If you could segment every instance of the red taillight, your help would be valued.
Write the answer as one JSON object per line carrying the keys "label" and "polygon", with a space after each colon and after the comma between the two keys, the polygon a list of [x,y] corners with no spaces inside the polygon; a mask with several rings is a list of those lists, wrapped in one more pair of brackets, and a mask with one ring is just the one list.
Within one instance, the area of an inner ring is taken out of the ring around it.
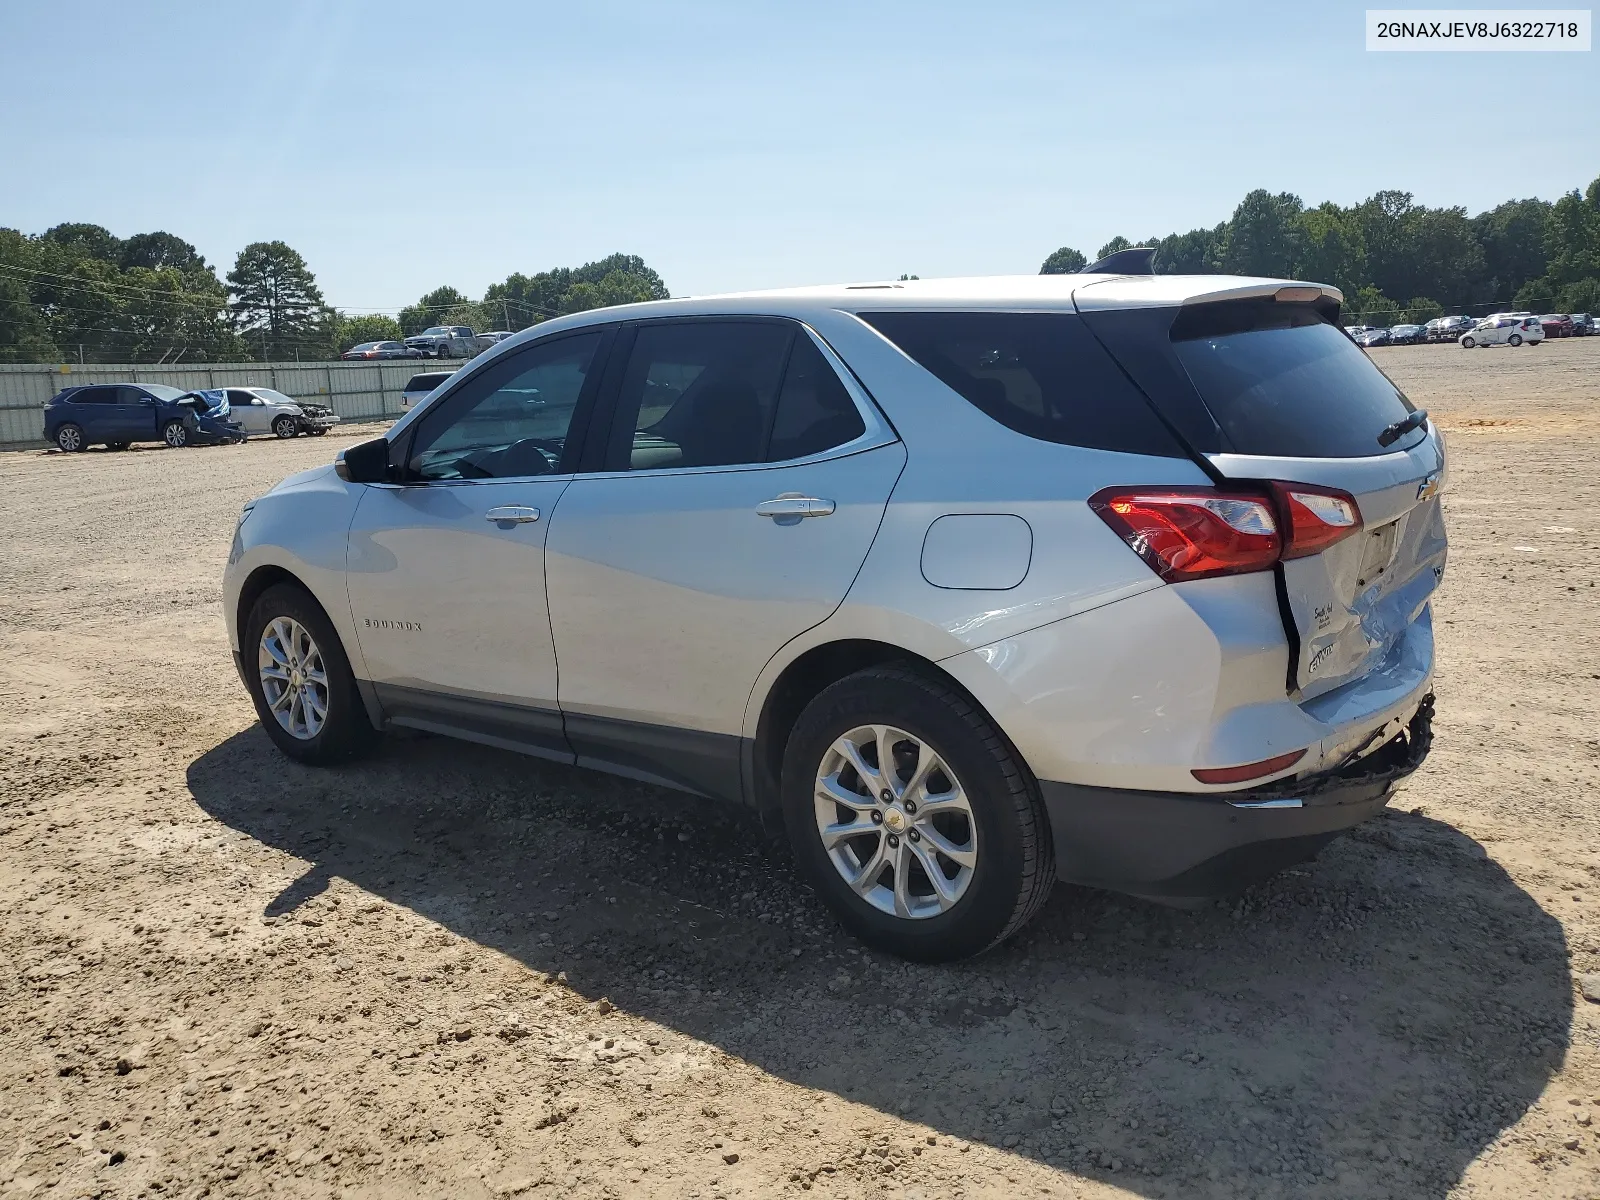
{"label": "red taillight", "polygon": [[1316,486],[1271,480],[1266,486],[1271,494],[1190,487],[1107,488],[1089,498],[1088,504],[1163,580],[1174,582],[1270,569],[1279,561],[1314,555],[1361,529],[1359,506],[1348,492]]}
{"label": "red taillight", "polygon": [[1287,560],[1314,555],[1360,530],[1362,518],[1355,500],[1350,494],[1341,490],[1302,484],[1274,481],[1271,486],[1288,517],[1287,537],[1282,557]]}
{"label": "red taillight", "polygon": [[1275,515],[1265,497],[1226,493],[1210,488],[1156,488],[1107,488],[1089,499],[1089,505],[1164,581],[1173,582],[1269,569],[1280,557],[1281,544]]}
{"label": "red taillight", "polygon": [[1305,748],[1257,762],[1233,767],[1202,769],[1194,769],[1190,772],[1199,782],[1210,784],[1225,784],[1238,783],[1267,776],[1286,769],[1298,762],[1307,753]]}

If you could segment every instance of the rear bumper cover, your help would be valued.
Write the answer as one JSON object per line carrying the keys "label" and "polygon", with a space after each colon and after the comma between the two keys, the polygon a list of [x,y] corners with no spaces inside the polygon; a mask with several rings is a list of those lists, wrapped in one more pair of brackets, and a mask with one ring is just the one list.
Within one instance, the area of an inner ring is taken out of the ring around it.
{"label": "rear bumper cover", "polygon": [[1387,805],[1396,782],[1418,768],[1430,749],[1433,696],[1424,699],[1404,732],[1373,753],[1341,769],[1298,780],[1292,779],[1241,792],[1202,794],[1115,789],[1041,781],[1040,786],[1052,829],[1059,877],[1068,881],[1151,898],[1183,901],[1232,894],[1314,854],[1333,837],[1378,813]]}

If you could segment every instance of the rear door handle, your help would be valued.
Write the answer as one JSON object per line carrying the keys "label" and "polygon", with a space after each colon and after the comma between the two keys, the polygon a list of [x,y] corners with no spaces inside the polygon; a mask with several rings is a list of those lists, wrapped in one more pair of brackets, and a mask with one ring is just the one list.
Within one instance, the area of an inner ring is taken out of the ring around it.
{"label": "rear door handle", "polygon": [[537,522],[540,518],[540,513],[537,508],[518,506],[506,506],[490,509],[485,514],[485,519],[492,522],[505,524]]}
{"label": "rear door handle", "polygon": [[757,515],[777,519],[783,524],[804,518],[828,516],[836,511],[836,502],[830,499],[793,495],[786,495],[759,503],[756,507]]}

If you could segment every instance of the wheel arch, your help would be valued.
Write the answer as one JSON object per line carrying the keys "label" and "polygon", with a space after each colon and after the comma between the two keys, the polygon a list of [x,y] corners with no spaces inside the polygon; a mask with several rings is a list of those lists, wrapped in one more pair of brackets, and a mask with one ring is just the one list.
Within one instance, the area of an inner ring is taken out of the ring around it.
{"label": "wheel arch", "polygon": [[932,660],[902,646],[866,638],[849,638],[826,642],[807,649],[781,670],[762,699],[753,739],[748,742],[749,797],[762,816],[778,819],[782,761],[791,731],[806,706],[827,687],[859,671],[888,664],[910,668],[960,693],[988,717],[987,709],[961,683]]}
{"label": "wheel arch", "polygon": [[387,719],[371,684],[361,677],[359,645],[348,644],[352,639],[341,632],[339,621],[314,588],[295,572],[277,563],[263,563],[252,569],[241,584],[234,610],[234,635],[239,644],[239,654],[245,654],[244,631],[247,619],[255,604],[266,591],[281,583],[293,584],[301,589],[322,612],[340,640],[343,651],[354,672],[358,691],[374,728],[382,729]]}
{"label": "wheel arch", "polygon": [[260,596],[277,583],[292,583],[306,591],[326,613],[326,608],[302,579],[289,570],[277,564],[264,564],[257,567],[246,577],[240,589],[234,615],[234,627],[243,651],[243,632],[247,618]]}

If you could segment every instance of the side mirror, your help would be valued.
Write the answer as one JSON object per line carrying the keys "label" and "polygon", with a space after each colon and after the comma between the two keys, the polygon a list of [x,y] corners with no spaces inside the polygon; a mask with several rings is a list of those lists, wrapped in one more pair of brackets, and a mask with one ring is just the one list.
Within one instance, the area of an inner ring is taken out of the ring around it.
{"label": "side mirror", "polygon": [[343,449],[336,458],[335,471],[339,478],[348,482],[366,484],[387,482],[389,477],[389,444],[387,438],[377,438]]}

